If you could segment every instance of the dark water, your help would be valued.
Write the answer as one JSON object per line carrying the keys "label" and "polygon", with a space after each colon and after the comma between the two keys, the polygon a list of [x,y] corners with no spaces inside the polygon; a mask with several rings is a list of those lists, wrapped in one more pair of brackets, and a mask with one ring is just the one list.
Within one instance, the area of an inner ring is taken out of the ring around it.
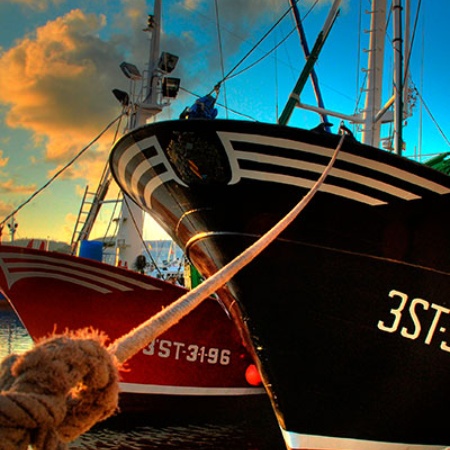
{"label": "dark water", "polygon": [[[277,424],[270,408],[263,408],[248,417],[236,413],[236,417],[212,421],[187,418],[181,423],[171,423],[167,420],[163,423],[156,423],[154,418],[147,418],[143,416],[121,414],[97,425],[69,445],[70,449],[107,449],[136,450],[140,449],[169,450],[285,450],[283,442]],[[13,311],[3,306],[0,299],[0,360],[11,353],[21,353],[32,347],[32,340]]]}

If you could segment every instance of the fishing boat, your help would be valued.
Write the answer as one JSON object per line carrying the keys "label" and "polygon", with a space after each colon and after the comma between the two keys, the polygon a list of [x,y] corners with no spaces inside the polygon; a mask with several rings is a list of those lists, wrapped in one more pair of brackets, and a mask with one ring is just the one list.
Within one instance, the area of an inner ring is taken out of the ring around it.
{"label": "fishing boat", "polygon": [[[0,244],[0,290],[19,317],[34,341],[68,330],[91,328],[105,333],[111,342],[132,330],[188,291],[189,286],[181,286],[167,281],[154,270],[155,277],[144,274],[145,262],[135,266],[145,255],[142,237],[143,211],[134,204],[123,199],[119,230],[115,239],[112,264],[105,262],[107,243],[89,238],[92,228],[111,181],[111,174],[106,169],[97,190],[89,200],[86,190],[72,239],[72,255],[50,250],[41,245],[34,249],[32,241],[26,246]],[[165,418],[175,421],[181,418],[206,417],[211,420],[215,418],[236,417],[240,412],[247,416],[252,408],[270,407],[256,368],[238,330],[219,298],[215,296],[175,326],[155,340],[126,362],[126,370],[121,372],[121,392],[119,404],[121,413],[152,413],[154,420]],[[161,9],[158,3],[145,31],[150,33],[149,71],[146,76],[137,75],[138,69],[133,64],[123,63],[121,68],[139,94],[129,101],[120,96],[123,92],[114,92],[125,109],[142,96],[147,96],[153,107],[129,117],[128,130],[156,116],[170,100],[170,95],[150,94],[145,85],[155,82],[162,83],[169,70],[166,66],[171,58],[165,53],[159,55],[159,40]],[[175,272],[167,270],[168,278],[175,276]],[[17,227],[16,223],[10,229],[13,233]],[[137,89],[140,82],[144,88]]]}
{"label": "fishing boat", "polygon": [[[394,113],[397,133],[395,153],[378,147],[381,110],[376,90],[369,75],[370,108],[363,112],[364,142],[359,142],[344,124],[336,135],[326,130],[325,123],[315,129],[294,128],[287,124],[291,108],[300,104],[298,87],[307,79],[316,53],[312,52],[293,92],[277,124],[203,117],[167,121],[140,126],[116,142],[110,157],[111,170],[118,184],[139,206],[147,211],[175,240],[206,279],[215,275],[284,219],[305,199],[305,204],[275,239],[218,291],[249,346],[260,371],[275,414],[288,449],[446,449],[450,444],[450,430],[444,412],[450,400],[449,374],[450,328],[450,239],[447,216],[450,205],[450,176],[403,156],[400,128],[404,116]],[[386,1],[373,1],[371,34],[386,29]],[[339,2],[335,2],[315,48],[320,48],[336,16]],[[394,23],[401,21],[401,1],[394,1]],[[373,63],[380,56],[374,47],[368,53]],[[394,31],[393,40],[396,46],[403,41]],[[398,72],[397,87],[402,85],[403,70]],[[379,76],[375,69],[368,73]],[[400,106],[396,97],[393,106]]]}
{"label": "fishing boat", "polygon": [[[225,417],[229,414],[236,414],[236,408],[245,409],[263,405],[265,395],[254,370],[252,361],[233,322],[217,299],[211,298],[173,327],[126,362],[126,369],[121,374],[120,408],[122,413],[157,413],[158,418],[168,417],[172,420],[177,420],[188,412],[190,416]],[[0,245],[0,288],[33,339],[37,341],[54,333],[89,328],[103,331],[111,342],[125,334],[154,315],[186,292],[186,288],[146,275],[86,258],[19,246]]]}

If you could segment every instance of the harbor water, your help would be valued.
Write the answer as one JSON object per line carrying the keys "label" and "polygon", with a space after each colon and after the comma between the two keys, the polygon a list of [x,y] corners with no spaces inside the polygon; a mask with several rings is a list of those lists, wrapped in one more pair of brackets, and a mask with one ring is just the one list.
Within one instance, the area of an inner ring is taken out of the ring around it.
{"label": "harbor water", "polygon": [[[213,422],[194,420],[188,417],[173,423],[167,420],[163,423],[156,423],[155,419],[139,416],[121,414],[98,424],[69,445],[70,450],[80,449],[105,449],[136,450],[140,449],[155,450],[270,450],[285,450],[275,418],[268,408],[246,419],[237,414],[236,419],[230,418]],[[33,342],[13,310],[6,306],[4,301],[0,300],[0,360],[12,353],[22,353],[33,347]]]}

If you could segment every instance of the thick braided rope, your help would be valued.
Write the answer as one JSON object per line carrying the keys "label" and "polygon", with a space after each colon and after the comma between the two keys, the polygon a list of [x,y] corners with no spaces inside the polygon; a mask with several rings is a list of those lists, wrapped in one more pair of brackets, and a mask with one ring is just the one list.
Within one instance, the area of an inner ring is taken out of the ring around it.
{"label": "thick braided rope", "polygon": [[105,348],[105,336],[92,330],[85,330],[81,332],[56,336],[41,341],[31,350],[20,356],[11,355],[4,360],[0,367],[0,450],[24,450],[31,446],[37,450],[60,450],[66,448],[65,443],[69,442],[88,430],[96,423],[112,415],[117,409],[119,392],[118,383],[118,369],[116,360]]}

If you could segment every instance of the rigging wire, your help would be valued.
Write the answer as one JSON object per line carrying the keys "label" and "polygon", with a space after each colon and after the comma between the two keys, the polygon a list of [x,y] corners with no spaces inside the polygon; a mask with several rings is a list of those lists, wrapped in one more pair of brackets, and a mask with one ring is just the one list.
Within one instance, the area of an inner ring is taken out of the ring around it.
{"label": "rigging wire", "polygon": [[157,270],[157,271],[161,276],[162,278],[162,273],[161,271],[148,248],[146,243],[143,237],[140,227],[138,227],[137,222],[132,212],[132,210],[129,206],[129,203],[126,195],[123,195],[122,200],[125,204],[130,214],[133,224],[138,235],[141,241],[142,245],[145,250],[145,252],[150,258],[154,266]]}
{"label": "rigging wire", "polygon": [[[251,116],[237,111],[233,109],[228,107],[227,109],[233,113],[242,117],[245,117],[254,121],[258,121],[253,117]],[[195,97],[200,98],[203,96],[201,95],[195,94],[195,93],[181,86],[180,85],[180,90],[189,94]],[[216,104],[225,108],[225,105],[217,101],[216,100]]]}
{"label": "rigging wire", "polygon": [[429,115],[431,119],[437,128],[439,132],[447,144],[448,145],[450,146],[450,141],[445,134],[442,129],[439,125],[437,121],[432,114],[430,109],[424,100],[420,92],[418,91],[417,90],[417,95],[418,95],[425,109]]}
{"label": "rigging wire", "polygon": [[296,30],[295,26],[286,36],[271,49],[267,52],[260,58],[251,64],[240,71],[231,76],[229,76],[225,79],[231,79],[240,75],[258,64],[272,53],[278,49]]}
{"label": "rigging wire", "polygon": [[[230,78],[232,73],[250,56],[253,52],[270,34],[281,22],[290,12],[292,8],[290,6],[288,9],[262,37],[244,56],[223,78],[218,84],[222,84],[226,80]],[[316,4],[317,2],[319,0],[316,0]]]}
{"label": "rigging wire", "polygon": [[[220,59],[222,75],[222,76],[224,80],[224,75],[225,71],[224,67],[223,48],[222,40],[221,35],[219,19],[218,5],[217,0],[215,0],[216,25],[218,37],[218,43]],[[223,87],[224,89],[224,99],[226,115],[226,118],[228,118],[228,110],[226,106],[227,104],[226,86],[225,83]]]}
{"label": "rigging wire", "polygon": [[101,136],[125,114],[127,114],[123,112],[107,125],[97,137],[96,137],[86,146],[73,158],[41,187],[36,191],[24,202],[20,205],[12,212],[8,215],[0,222],[0,226],[4,224],[19,211],[40,193],[45,189],[57,178],[92,146]]}
{"label": "rigging wire", "polygon": [[408,49],[408,53],[404,71],[405,77],[403,81],[404,85],[405,85],[408,72],[409,72],[409,68],[411,59],[412,51],[413,46],[416,35],[418,25],[418,21],[421,7],[422,3],[422,0],[419,0],[418,6],[417,7],[415,19],[414,24],[411,41],[410,48]]}

